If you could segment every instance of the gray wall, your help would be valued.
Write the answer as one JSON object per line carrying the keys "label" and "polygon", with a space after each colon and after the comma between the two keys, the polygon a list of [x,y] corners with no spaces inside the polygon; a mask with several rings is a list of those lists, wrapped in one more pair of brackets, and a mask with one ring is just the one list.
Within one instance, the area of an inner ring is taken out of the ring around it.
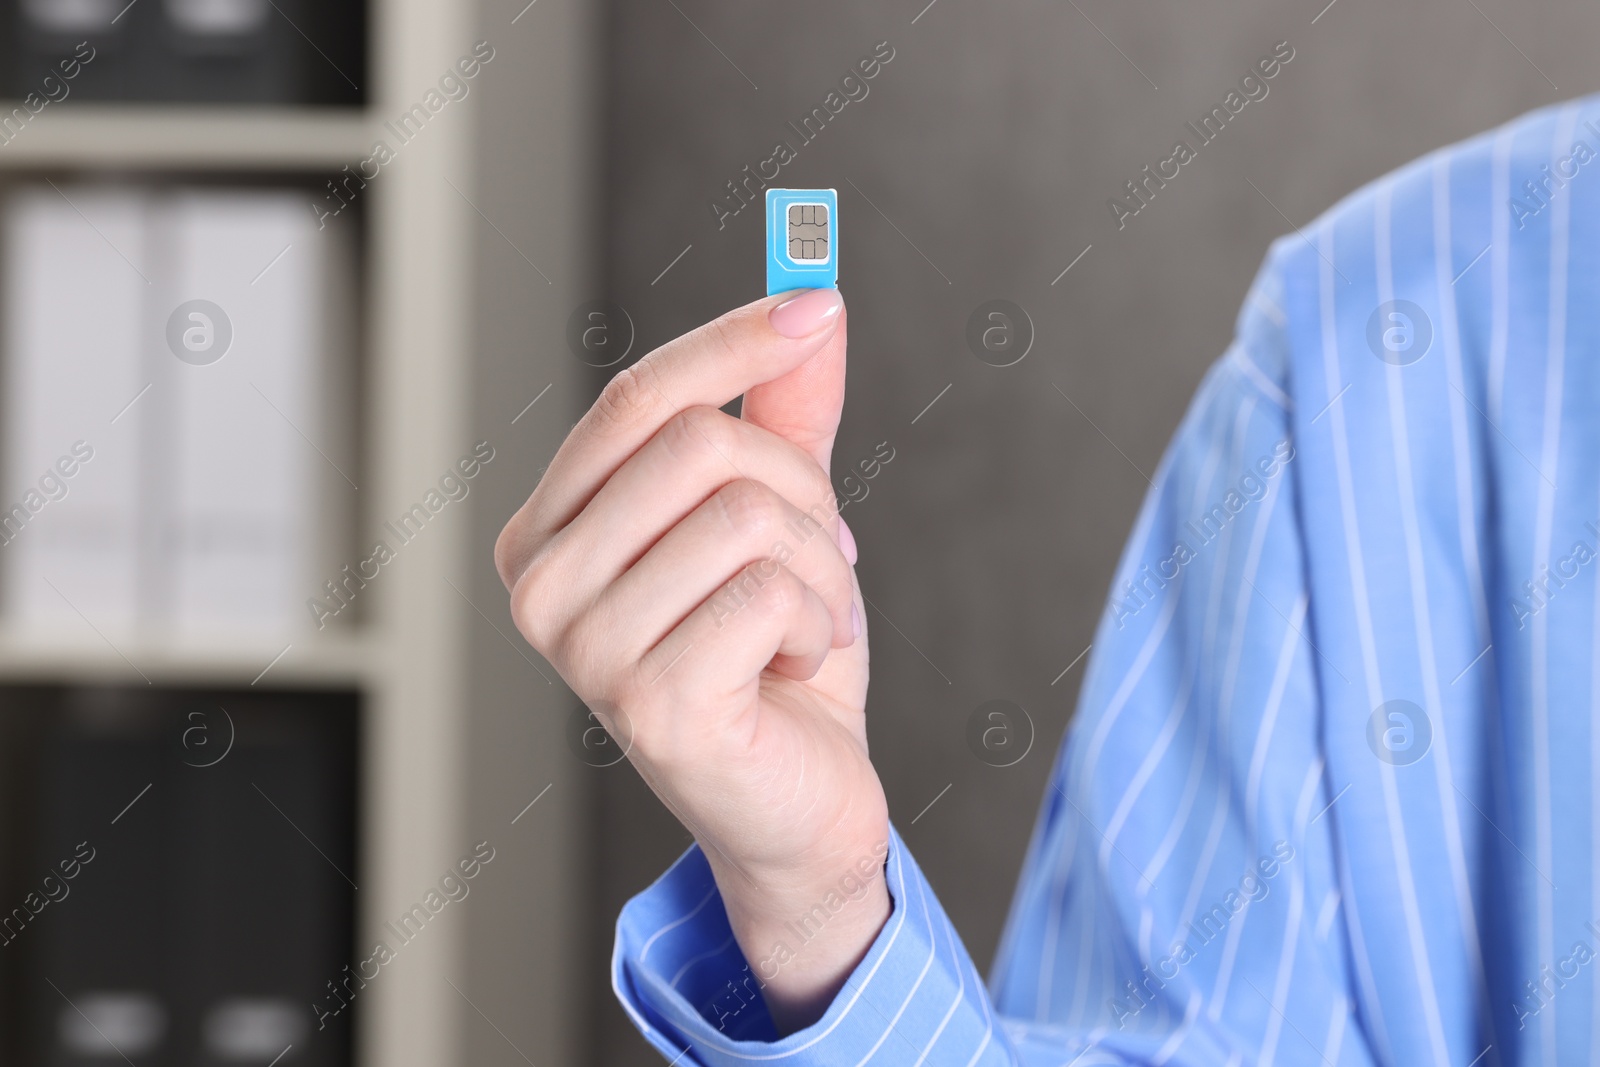
{"label": "gray wall", "polygon": [[[490,440],[498,454],[471,489],[470,571],[461,587],[474,606],[464,612],[472,679],[462,704],[437,713],[467,718],[465,831],[496,843],[495,878],[481,878],[472,892],[464,957],[456,962],[461,997],[459,1064],[595,1064],[589,1020],[610,996],[605,979],[609,945],[587,935],[592,914],[594,781],[564,743],[568,715],[578,703],[554,670],[524,643],[511,620],[491,554],[500,529],[525,499],[573,422],[592,399],[588,369],[570,356],[561,340],[571,308],[594,293],[599,275],[598,219],[600,10],[585,0],[543,0],[524,11],[527,0],[495,0],[481,6],[477,37],[493,44],[497,55],[474,88],[477,182],[467,191],[475,205],[471,344],[442,358],[473,358],[472,438]],[[560,101],[560,106],[529,107],[529,101]]]}
{"label": "gray wall", "polygon": [[[628,308],[639,332],[635,355],[763,291],[760,209],[747,209],[719,231],[709,204],[726,182],[787,138],[800,152],[775,185],[838,187],[853,363],[836,470],[890,441],[897,455],[845,514],[859,540],[861,585],[872,603],[871,743],[895,819],[982,967],[991,959],[1052,756],[1070,719],[1083,664],[1053,681],[1089,643],[1117,556],[1158,458],[1202,373],[1227,344],[1236,310],[1269,242],[1361,184],[1421,153],[1551,101],[1593,90],[1600,9],[1569,3],[1524,8],[1508,0],[1428,0],[1399,9],[1370,0],[1339,0],[1313,24],[1325,2],[938,1],[762,3],[614,0],[603,42],[607,72],[605,227],[607,295]],[[604,961],[616,910],[675,857],[689,839],[624,765],[595,772],[599,882],[587,951]],[[1210,109],[1260,56],[1285,39],[1297,52],[1269,89],[1119,233],[1105,201],[1142,167],[1168,155],[1185,122]],[[1023,704],[1038,730],[1031,755],[1009,770],[982,765],[963,743],[967,715],[992,697]],[[972,309],[997,296],[1027,309],[1038,339],[1022,363],[998,370],[975,359],[962,338]],[[818,106],[843,73],[885,39],[896,56],[812,144],[802,147],[784,124]],[[593,974],[595,1064],[656,1063]],[[1089,244],[1093,247],[1059,283],[1051,282]]]}

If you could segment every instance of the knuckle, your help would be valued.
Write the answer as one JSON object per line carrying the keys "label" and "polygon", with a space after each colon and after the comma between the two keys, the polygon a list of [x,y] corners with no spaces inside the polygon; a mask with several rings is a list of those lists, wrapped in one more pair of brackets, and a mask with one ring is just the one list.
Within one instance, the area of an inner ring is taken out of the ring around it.
{"label": "knuckle", "polygon": [[742,347],[740,343],[739,311],[734,311],[712,320],[700,328],[700,340],[706,345],[726,356],[739,357]]}
{"label": "knuckle", "polygon": [[[801,592],[796,578],[773,559],[763,559],[746,565],[724,584],[713,602],[731,613],[741,613],[747,610],[758,617],[777,617],[786,613],[792,603],[793,595]],[[714,607],[712,617],[713,624],[720,626]]]}
{"label": "knuckle", "polygon": [[728,527],[741,539],[758,539],[776,530],[782,520],[775,494],[762,484],[746,479],[739,479],[729,483],[717,492],[716,498]]}
{"label": "knuckle", "polygon": [[664,425],[660,433],[661,442],[672,456],[687,461],[698,461],[708,457],[719,458],[727,456],[733,444],[727,418],[715,409],[706,407],[691,407],[676,414]]}
{"label": "knuckle", "polygon": [[604,387],[592,408],[601,427],[616,427],[634,424],[645,418],[658,401],[655,379],[657,372],[654,366],[647,358],[619,371]]}
{"label": "knuckle", "polygon": [[511,589],[511,614],[519,630],[534,648],[549,657],[558,636],[550,565],[547,561],[535,559],[515,579]]}
{"label": "knuckle", "polygon": [[[797,578],[782,568],[772,568],[764,575],[758,573],[759,563],[750,568],[760,585],[757,602],[770,617],[783,617],[795,610],[803,599],[803,590]],[[776,574],[770,573],[771,569],[776,569]]]}

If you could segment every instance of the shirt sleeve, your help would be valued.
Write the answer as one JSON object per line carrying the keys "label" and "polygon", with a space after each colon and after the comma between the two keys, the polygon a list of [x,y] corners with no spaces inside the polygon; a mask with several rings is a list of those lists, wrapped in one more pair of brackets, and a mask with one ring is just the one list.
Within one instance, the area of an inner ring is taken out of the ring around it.
{"label": "shirt sleeve", "polygon": [[1154,479],[1117,572],[1073,723],[1052,774],[987,988],[903,840],[893,832],[884,871],[893,905],[891,917],[821,1020],[778,1040],[753,975],[732,936],[708,866],[696,848],[626,907],[619,919],[613,965],[614,988],[635,1022],[670,1062],[718,1067],[887,1064],[1048,1065],[1321,1062],[1337,1067],[1372,1064],[1351,972],[1330,806],[1338,800],[1325,775],[1322,704],[1297,490],[1288,344],[1277,273],[1270,256],[1240,314],[1235,343],[1207,375]]}

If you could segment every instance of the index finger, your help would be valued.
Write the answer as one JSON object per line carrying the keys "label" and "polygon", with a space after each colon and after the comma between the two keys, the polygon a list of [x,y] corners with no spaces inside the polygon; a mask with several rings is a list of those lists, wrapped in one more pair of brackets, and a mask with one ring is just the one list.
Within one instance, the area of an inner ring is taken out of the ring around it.
{"label": "index finger", "polygon": [[535,492],[519,512],[526,537],[537,538],[562,527],[572,520],[618,468],[678,413],[694,406],[721,407],[753,388],[786,376],[834,344],[843,346],[843,298],[835,288],[769,296],[732,311],[656,349],[615,376],[561,446]]}

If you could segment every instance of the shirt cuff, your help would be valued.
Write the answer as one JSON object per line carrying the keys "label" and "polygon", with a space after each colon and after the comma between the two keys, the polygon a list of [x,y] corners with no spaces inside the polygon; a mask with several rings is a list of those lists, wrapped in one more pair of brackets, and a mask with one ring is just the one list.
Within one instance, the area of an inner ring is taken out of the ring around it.
{"label": "shirt cuff", "polygon": [[[613,988],[626,1011],[647,1039],[675,1064],[728,1067],[781,1063],[787,1067],[859,1063],[883,1051],[882,1062],[984,1065],[1015,1062],[998,1027],[986,992],[961,941],[899,835],[892,829],[884,869],[893,910],[888,920],[823,1017],[810,1027],[778,1039],[761,995],[760,972],[749,966],[735,940],[709,867],[697,844],[689,849],[657,882],[627,903],[619,917],[612,966]],[[848,903],[848,883],[790,928],[797,936],[787,950],[803,953],[805,932]],[[764,960],[761,967],[770,975],[773,962]]]}

